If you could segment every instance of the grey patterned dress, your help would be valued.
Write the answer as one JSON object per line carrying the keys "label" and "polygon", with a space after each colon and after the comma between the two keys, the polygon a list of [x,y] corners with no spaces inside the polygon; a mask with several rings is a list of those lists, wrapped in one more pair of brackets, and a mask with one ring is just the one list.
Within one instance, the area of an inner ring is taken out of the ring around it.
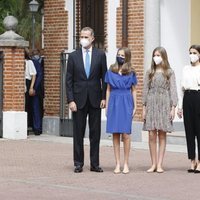
{"label": "grey patterned dress", "polygon": [[146,107],[146,119],[144,123],[143,130],[149,131],[152,130],[161,130],[167,132],[172,132],[173,130],[173,125],[171,120],[170,122],[170,115],[171,107],[177,105],[177,100],[178,102],[176,83],[174,71],[170,68],[169,70],[170,77],[168,81],[164,76],[162,72],[156,72],[150,84],[149,75],[150,71],[147,71],[145,76],[143,92],[143,100],[142,98],[143,103]]}

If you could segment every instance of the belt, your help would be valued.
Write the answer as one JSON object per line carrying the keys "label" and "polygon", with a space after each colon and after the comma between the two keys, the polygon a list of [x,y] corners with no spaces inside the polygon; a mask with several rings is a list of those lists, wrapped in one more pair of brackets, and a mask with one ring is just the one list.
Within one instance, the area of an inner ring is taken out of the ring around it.
{"label": "belt", "polygon": [[185,92],[190,93],[200,93],[200,90],[191,90],[187,89],[189,90],[185,90]]}

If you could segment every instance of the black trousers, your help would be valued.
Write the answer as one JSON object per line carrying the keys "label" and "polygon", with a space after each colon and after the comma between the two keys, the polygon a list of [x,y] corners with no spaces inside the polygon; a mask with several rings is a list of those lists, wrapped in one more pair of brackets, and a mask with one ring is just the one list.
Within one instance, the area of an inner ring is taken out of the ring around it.
{"label": "black trousers", "polygon": [[33,110],[32,105],[33,97],[29,95],[29,91],[31,83],[31,80],[26,79],[26,90],[27,90],[25,94],[25,110],[27,113],[27,121],[28,127],[32,127],[33,126],[33,122],[32,111]]}
{"label": "black trousers", "polygon": [[196,156],[195,149],[196,149],[195,142],[195,138],[197,138],[198,156],[198,160],[200,160],[200,91],[188,90],[186,90],[184,94],[183,103],[183,107],[184,123],[186,135],[187,148],[188,152],[188,158],[193,160]]}
{"label": "black trousers", "polygon": [[83,109],[78,109],[77,112],[73,112],[73,138],[74,158],[74,166],[78,165],[83,166],[84,164],[84,140],[86,125],[87,117],[88,115],[89,129],[90,151],[90,165],[94,167],[100,166],[99,165],[99,147],[101,131],[101,109],[99,108],[93,108],[90,103],[88,99],[87,102]]}

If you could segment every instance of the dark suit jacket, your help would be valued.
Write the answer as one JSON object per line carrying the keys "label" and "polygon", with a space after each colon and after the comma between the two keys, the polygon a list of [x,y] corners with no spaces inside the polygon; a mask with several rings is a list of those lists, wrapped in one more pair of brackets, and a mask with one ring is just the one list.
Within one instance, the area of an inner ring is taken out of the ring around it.
{"label": "dark suit jacket", "polygon": [[105,99],[106,97],[106,85],[104,81],[105,74],[107,70],[107,67],[106,56],[104,52],[98,49],[93,47],[92,50],[91,66],[90,70],[90,74],[88,80],[85,71],[82,53],[82,49],[81,48],[69,54],[67,66],[66,82],[67,98],[68,103],[72,102],[70,101],[75,101],[76,105],[77,105],[78,109],[80,109],[84,107],[88,97],[91,104],[94,108],[99,108],[101,100]]}
{"label": "dark suit jacket", "polygon": [[33,62],[37,73],[36,76],[35,85],[34,83],[34,88],[36,92],[37,95],[41,95],[44,96],[44,88],[43,90],[44,84],[43,86],[44,76],[43,61],[42,59],[32,59]]}

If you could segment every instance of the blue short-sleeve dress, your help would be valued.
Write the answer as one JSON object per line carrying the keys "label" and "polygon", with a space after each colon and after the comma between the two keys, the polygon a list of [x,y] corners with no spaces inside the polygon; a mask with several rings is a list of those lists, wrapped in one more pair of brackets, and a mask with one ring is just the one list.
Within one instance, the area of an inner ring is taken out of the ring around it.
{"label": "blue short-sleeve dress", "polygon": [[109,84],[111,88],[111,89],[107,110],[107,121],[106,132],[109,133],[124,133],[131,134],[132,117],[134,106],[134,100],[131,92],[131,88],[132,86],[137,84],[137,79],[135,73],[131,73],[127,75],[121,75],[108,70],[105,77],[105,82]]}

